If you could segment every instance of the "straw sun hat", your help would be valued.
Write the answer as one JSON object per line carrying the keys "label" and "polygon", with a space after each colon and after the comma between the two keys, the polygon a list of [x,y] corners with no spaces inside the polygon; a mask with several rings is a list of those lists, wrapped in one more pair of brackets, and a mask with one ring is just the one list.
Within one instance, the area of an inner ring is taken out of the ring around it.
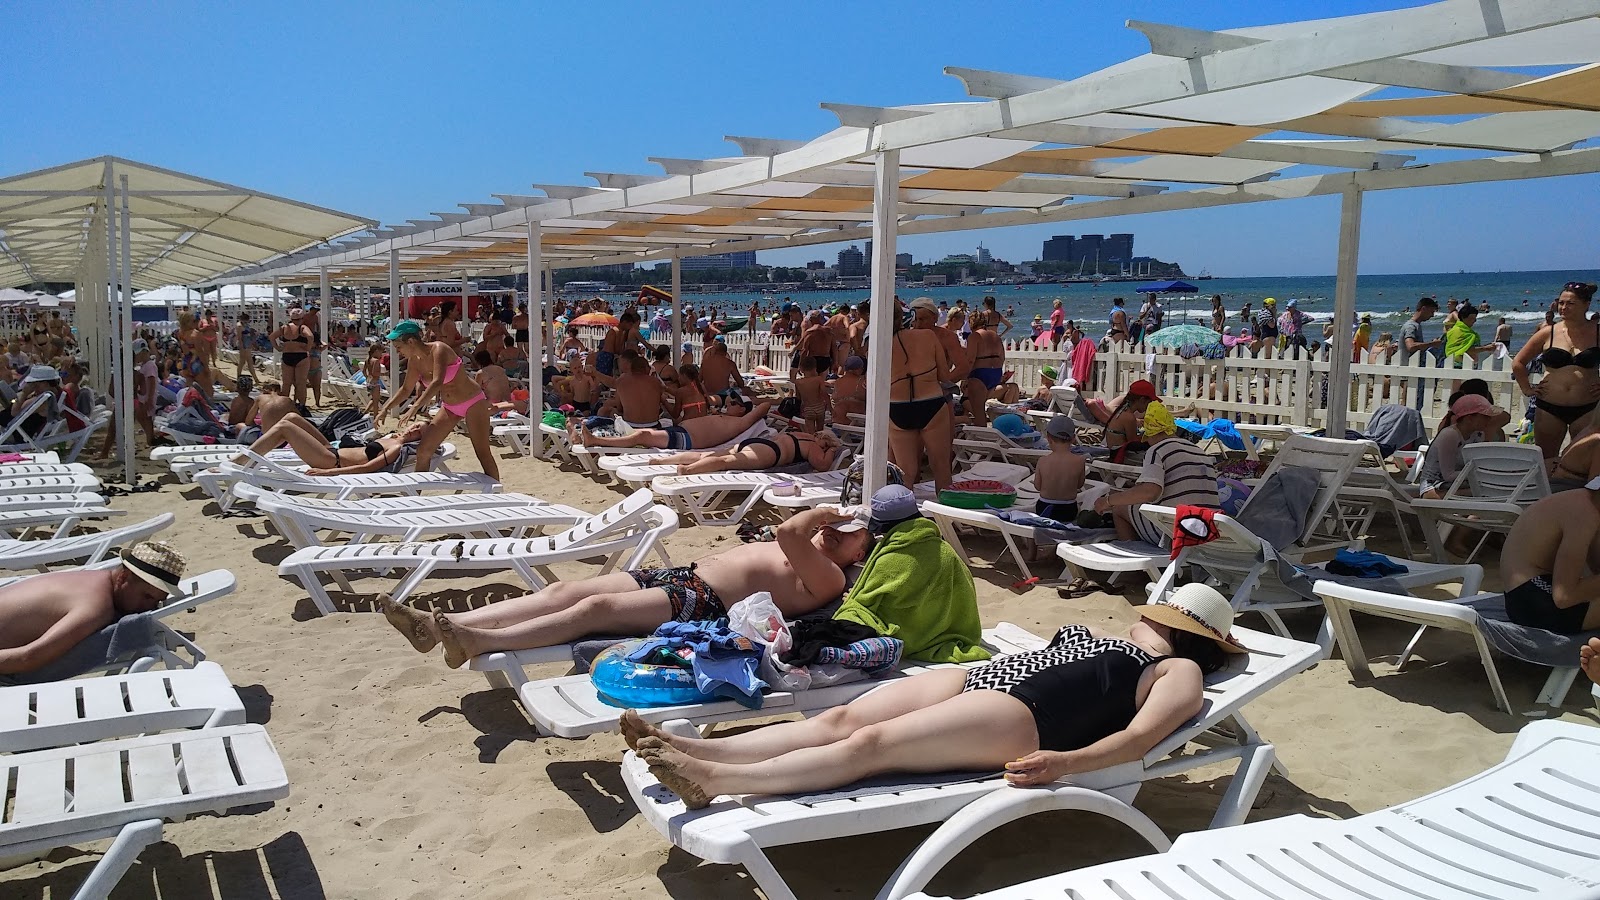
{"label": "straw sun hat", "polygon": [[1198,583],[1191,583],[1179,587],[1164,599],[1138,608],[1141,617],[1152,622],[1212,639],[1228,653],[1240,654],[1247,653],[1230,634],[1234,611],[1226,598],[1212,587]]}
{"label": "straw sun hat", "polygon": [[186,566],[186,560],[174,547],[163,541],[145,541],[123,551],[121,555],[123,566],[132,574],[153,585],[166,591],[169,596],[180,596],[182,592],[180,586]]}

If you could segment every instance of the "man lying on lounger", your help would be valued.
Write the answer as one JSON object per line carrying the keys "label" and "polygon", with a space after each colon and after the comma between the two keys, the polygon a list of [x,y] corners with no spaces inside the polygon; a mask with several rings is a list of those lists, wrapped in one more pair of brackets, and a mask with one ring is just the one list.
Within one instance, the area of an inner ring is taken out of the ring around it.
{"label": "man lying on lounger", "polygon": [[771,403],[763,403],[752,406],[750,400],[735,392],[728,395],[722,414],[696,417],[665,429],[640,428],[626,435],[604,437],[592,434],[587,423],[574,442],[590,446],[635,447],[684,451],[715,446],[725,443],[762,420],[770,409]]}
{"label": "man lying on lounger", "polygon": [[121,567],[105,570],[54,572],[33,576],[0,589],[0,685],[44,682],[74,677],[151,646],[150,625],[123,618],[159,608],[168,598],[179,595],[185,564],[183,557],[166,542],[142,542],[123,552]]}
{"label": "man lying on lounger", "polygon": [[787,619],[798,618],[840,598],[846,585],[844,569],[864,560],[873,545],[871,531],[850,527],[856,520],[827,506],[796,514],[777,528],[777,541],[745,544],[685,566],[636,570],[572,582],[557,582],[534,594],[458,614],[424,613],[379,596],[376,603],[388,621],[424,654],[443,643],[446,663],[453,669],[482,653],[536,648],[570,642],[591,634],[648,635],[664,622],[710,620],[725,616],[728,607],[752,594],[767,591]]}

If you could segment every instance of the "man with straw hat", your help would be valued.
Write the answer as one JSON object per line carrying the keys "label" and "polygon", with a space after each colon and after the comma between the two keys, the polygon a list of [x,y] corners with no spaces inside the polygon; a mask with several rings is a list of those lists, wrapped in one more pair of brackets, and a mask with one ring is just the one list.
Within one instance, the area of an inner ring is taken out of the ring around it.
{"label": "man with straw hat", "polygon": [[940,668],[893,681],[849,703],[803,721],[782,723],[725,737],[699,738],[665,733],[630,710],[620,719],[623,736],[660,782],[693,809],[707,806],[714,796],[750,793],[777,794],[823,791],[881,774],[1005,770],[1008,782],[1020,786],[1046,784],[1071,774],[1095,771],[1142,758],[1202,709],[1204,674],[1222,669],[1230,656],[1247,652],[1230,636],[1233,611],[1226,598],[1209,586],[1191,583],[1137,610],[1140,617],[1120,636],[1079,625],[1064,625],[1046,648],[1008,655],[969,669]]}
{"label": "man with straw hat", "polygon": [[181,554],[166,542],[145,541],[123,551],[120,566],[108,569],[53,572],[30,577],[0,589],[0,684],[30,683],[71,678],[153,646],[153,631],[149,618],[138,615],[158,608],[170,598],[181,596],[180,584],[187,564]]}

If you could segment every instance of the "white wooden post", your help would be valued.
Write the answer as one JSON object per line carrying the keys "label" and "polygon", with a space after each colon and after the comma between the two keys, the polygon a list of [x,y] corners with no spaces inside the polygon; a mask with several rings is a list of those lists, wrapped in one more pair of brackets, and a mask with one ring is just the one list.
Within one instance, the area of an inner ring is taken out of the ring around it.
{"label": "white wooden post", "polygon": [[329,317],[331,313],[331,294],[330,283],[327,269],[324,265],[319,271],[319,295],[318,338],[321,346],[325,348],[327,344],[328,327]]}
{"label": "white wooden post", "polygon": [[[121,242],[121,291],[116,300],[114,316],[115,332],[113,339],[117,361],[118,416],[120,427],[120,443],[125,469],[125,482],[131,486],[137,484],[137,460],[134,442],[132,358],[131,347],[132,334],[131,323],[131,236],[129,186],[128,175],[119,175],[122,193],[120,238]],[[206,384],[208,394],[214,387]]]}
{"label": "white wooden post", "polygon": [[[526,245],[530,325],[535,326],[542,342],[545,315],[543,306],[542,283],[542,226],[540,220],[532,219],[526,224]],[[540,428],[543,412],[543,364],[541,358],[542,347],[530,347],[528,367],[530,435],[526,446],[528,455],[542,453],[544,441]]]}
{"label": "white wooden post", "polygon": [[669,289],[672,296],[672,322],[671,359],[676,363],[678,356],[678,349],[681,345],[683,339],[682,304],[681,261],[678,254],[675,250],[670,260],[670,280]]}
{"label": "white wooden post", "polygon": [[[889,150],[876,153],[874,172],[874,196],[872,224],[874,253],[871,282],[870,331],[867,366],[870,381],[868,396],[864,457],[863,500],[868,501],[885,482],[888,457],[888,408],[891,379],[891,344],[894,333],[894,265],[898,222],[899,150]],[[948,448],[930,448],[931,452],[948,452]]]}
{"label": "white wooden post", "polygon": [[1328,436],[1342,439],[1346,430],[1351,382],[1350,373],[1355,307],[1363,193],[1352,177],[1351,183],[1344,191],[1342,196],[1334,313],[1334,331],[1331,348],[1327,401],[1328,407],[1324,421]]}

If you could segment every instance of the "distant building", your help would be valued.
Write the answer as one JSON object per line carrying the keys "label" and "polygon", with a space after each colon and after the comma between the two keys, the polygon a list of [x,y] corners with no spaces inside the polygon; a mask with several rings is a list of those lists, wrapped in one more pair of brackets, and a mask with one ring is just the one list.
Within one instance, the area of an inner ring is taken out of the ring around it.
{"label": "distant building", "polygon": [[989,265],[992,261],[992,256],[991,252],[980,244],[977,249],[975,260],[978,265]]}
{"label": "distant building", "polygon": [[1067,235],[1059,235],[1051,238],[1043,242],[1041,261],[1050,262],[1050,261],[1069,262],[1073,260],[1074,237]]}
{"label": "distant building", "polygon": [[741,269],[753,268],[757,265],[755,251],[742,251],[739,252],[682,258],[680,265],[682,271],[695,271]]}
{"label": "distant building", "polygon": [[1086,262],[1093,263],[1097,260],[1103,261],[1107,258],[1104,249],[1105,237],[1099,234],[1086,234],[1078,237],[1075,241],[1073,262]]}
{"label": "distant building", "polygon": [[853,277],[867,274],[866,256],[859,247],[852,245],[838,252],[837,258],[839,277]]}
{"label": "distant building", "polygon": [[941,286],[949,284],[948,276],[941,274],[929,274],[924,276],[924,284],[932,286]]}
{"label": "distant building", "polygon": [[808,270],[821,270],[827,268],[826,262],[822,260],[814,260],[806,263],[805,268]]}
{"label": "distant building", "polygon": [[866,269],[871,269],[873,257],[873,244],[872,240],[865,241],[864,258],[864,264]]}
{"label": "distant building", "polygon": [[897,253],[895,260],[896,268],[908,268],[914,264],[912,253]]}
{"label": "distant building", "polygon": [[1102,259],[1125,265],[1130,263],[1134,257],[1133,250],[1134,234],[1113,234],[1108,236],[1102,246]]}
{"label": "distant building", "polygon": [[950,254],[939,261],[938,265],[954,265],[969,266],[974,264],[975,260],[973,256],[969,254]]}

